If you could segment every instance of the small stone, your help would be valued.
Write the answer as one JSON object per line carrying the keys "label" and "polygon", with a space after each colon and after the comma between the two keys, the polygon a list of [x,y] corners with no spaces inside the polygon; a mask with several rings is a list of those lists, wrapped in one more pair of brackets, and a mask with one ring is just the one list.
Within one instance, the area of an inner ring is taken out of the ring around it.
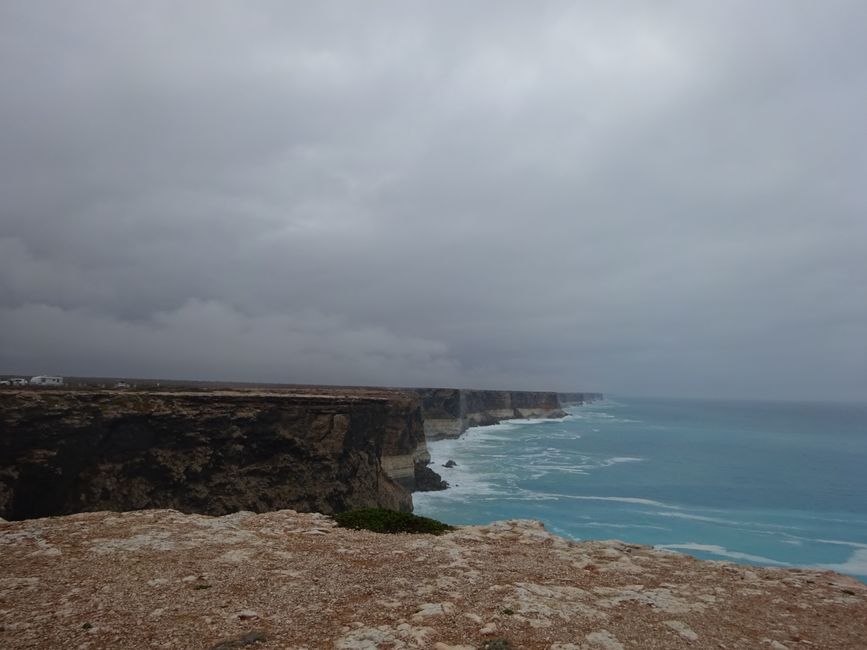
{"label": "small stone", "polygon": [[237,619],[243,621],[259,618],[259,614],[252,610],[248,609],[244,609],[237,612],[231,615],[231,618]]}
{"label": "small stone", "polygon": [[454,605],[448,601],[443,603],[428,603],[422,604],[420,608],[412,617],[412,621],[418,621],[425,618],[447,614],[451,614],[454,609]]}
{"label": "small stone", "polygon": [[585,640],[587,641],[586,648],[596,650],[624,650],[624,646],[607,630],[602,630],[585,635]]}
{"label": "small stone", "polygon": [[696,641],[698,638],[698,634],[694,632],[691,628],[682,621],[674,620],[665,621],[666,625],[674,630],[684,639],[688,641]]}
{"label": "small stone", "polygon": [[789,650],[789,648],[783,644],[775,640],[773,640],[766,638],[762,640],[763,643],[767,643],[774,650]]}
{"label": "small stone", "polygon": [[496,633],[497,629],[497,625],[491,621],[480,629],[480,635],[492,635]]}

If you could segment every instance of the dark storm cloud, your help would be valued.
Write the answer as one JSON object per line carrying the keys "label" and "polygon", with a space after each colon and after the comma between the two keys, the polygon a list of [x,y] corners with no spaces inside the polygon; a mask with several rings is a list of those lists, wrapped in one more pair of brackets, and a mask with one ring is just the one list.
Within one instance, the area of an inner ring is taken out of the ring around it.
{"label": "dark storm cloud", "polygon": [[429,3],[137,2],[37,3],[19,1],[0,6],[0,371],[166,376],[277,381],[580,389],[630,393],[784,397],[863,397],[867,387],[865,221],[863,106],[867,105],[867,46],[859,34],[867,13],[860,2],[674,3]]}

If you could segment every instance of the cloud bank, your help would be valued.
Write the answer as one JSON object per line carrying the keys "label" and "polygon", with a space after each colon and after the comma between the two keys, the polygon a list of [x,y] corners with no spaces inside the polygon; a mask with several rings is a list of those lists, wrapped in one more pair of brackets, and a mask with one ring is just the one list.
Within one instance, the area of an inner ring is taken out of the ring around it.
{"label": "cloud bank", "polygon": [[13,0],[0,8],[0,371],[267,381],[604,390],[611,393],[862,399],[867,388],[866,201],[867,136],[861,114],[867,102],[867,45],[860,33],[867,11],[861,2],[638,3],[418,3],[148,2],[35,3]]}

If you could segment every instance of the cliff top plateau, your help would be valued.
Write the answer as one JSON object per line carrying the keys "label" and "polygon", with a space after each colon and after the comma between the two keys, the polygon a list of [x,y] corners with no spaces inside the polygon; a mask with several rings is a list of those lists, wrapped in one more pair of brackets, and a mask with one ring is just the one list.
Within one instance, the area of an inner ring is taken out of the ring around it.
{"label": "cliff top plateau", "polygon": [[752,649],[863,648],[867,633],[867,585],[831,572],[747,567],[706,561],[614,541],[577,543],[552,535],[534,521],[515,521],[465,527],[444,535],[386,535],[338,528],[328,516],[284,510],[261,514],[242,512],[220,517],[182,514],[172,510],[146,510],[122,513],[100,512],[0,523],[0,648],[272,648],[319,649],[411,648],[465,650],[488,647],[562,650],[675,649],[679,648]]}

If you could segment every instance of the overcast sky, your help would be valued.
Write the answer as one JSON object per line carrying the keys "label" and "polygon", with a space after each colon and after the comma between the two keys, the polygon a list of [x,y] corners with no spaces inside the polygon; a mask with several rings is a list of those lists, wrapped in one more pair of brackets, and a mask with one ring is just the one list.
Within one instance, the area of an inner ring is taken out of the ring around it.
{"label": "overcast sky", "polygon": [[624,394],[864,400],[867,383],[867,2],[845,1],[524,2],[42,1],[4,0],[0,16],[0,372],[388,385],[437,385],[524,389],[596,390]]}

